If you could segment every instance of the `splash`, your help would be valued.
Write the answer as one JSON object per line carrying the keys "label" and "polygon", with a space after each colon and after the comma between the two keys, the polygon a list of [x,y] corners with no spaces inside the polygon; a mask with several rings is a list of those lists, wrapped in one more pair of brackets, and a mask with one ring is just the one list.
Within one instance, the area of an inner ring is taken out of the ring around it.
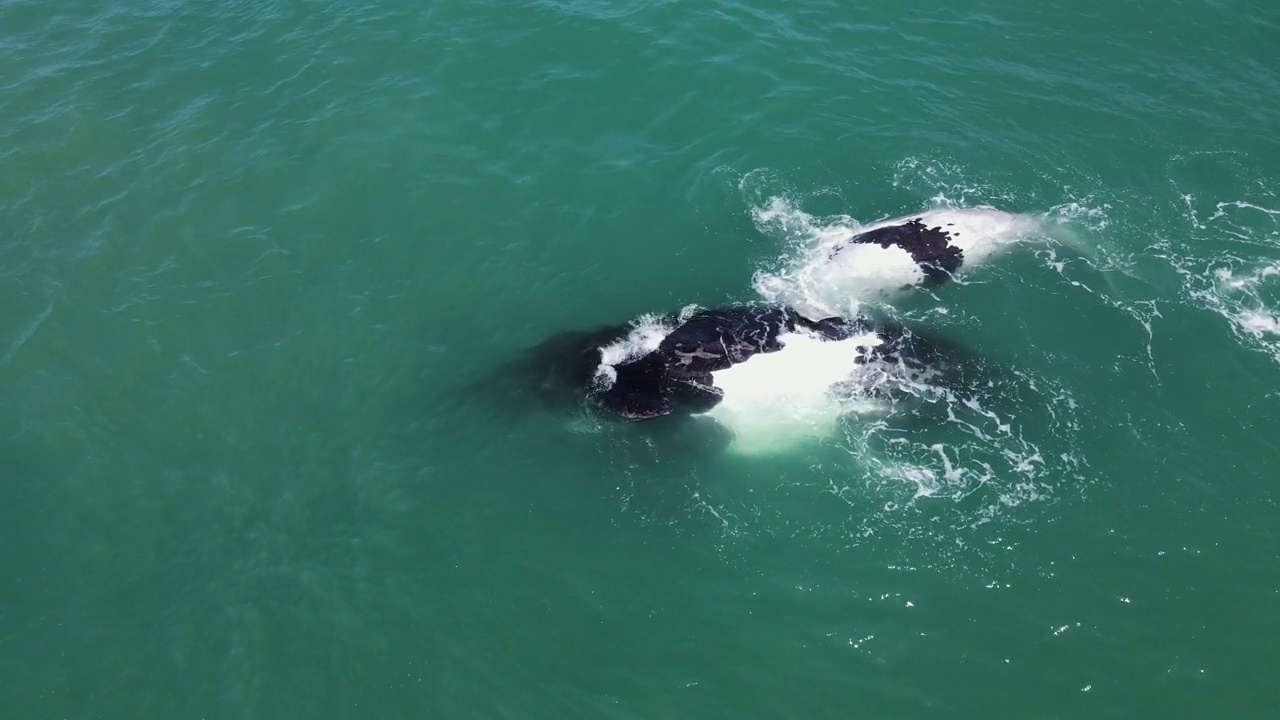
{"label": "splash", "polygon": [[[640,316],[633,321],[631,330],[625,337],[600,349],[602,359],[596,371],[597,381],[607,385],[616,381],[616,371],[615,366],[633,361],[656,350],[665,338],[676,326],[669,318],[653,313]],[[682,317],[690,311],[687,307]]]}
{"label": "splash", "polygon": [[[1241,346],[1265,353],[1280,363],[1280,199],[1274,189],[1280,182],[1245,156],[1237,153],[1201,153],[1171,159],[1170,175],[1185,225],[1157,244],[1163,256],[1181,276],[1187,296],[1197,305],[1224,318]],[[1214,257],[1203,257],[1200,247],[1215,247]]]}
{"label": "splash", "polygon": [[1186,273],[1190,295],[1227,320],[1233,332],[1243,345],[1264,351],[1280,363],[1280,261],[1254,261],[1232,258],[1229,264],[1216,267],[1207,274],[1211,283],[1193,273]]}

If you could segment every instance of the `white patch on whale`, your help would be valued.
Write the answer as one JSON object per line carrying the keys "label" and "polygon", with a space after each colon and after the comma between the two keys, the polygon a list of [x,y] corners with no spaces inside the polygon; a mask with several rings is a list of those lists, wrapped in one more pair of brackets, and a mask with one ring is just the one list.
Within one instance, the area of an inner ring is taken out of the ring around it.
{"label": "white patch on whale", "polygon": [[732,450],[739,453],[756,454],[774,452],[806,439],[819,439],[830,436],[837,430],[839,418],[846,413],[883,409],[885,402],[869,399],[862,393],[838,391],[837,386],[854,379],[859,361],[868,358],[870,349],[882,343],[876,333],[866,333],[838,341],[826,340],[805,330],[779,335],[783,350],[759,354],[729,368],[713,372],[714,384],[723,391],[722,401],[700,416],[713,420],[733,434]]}
{"label": "white patch on whale", "polygon": [[[855,235],[904,224],[917,219],[927,227],[940,228],[950,235],[948,243],[962,250],[965,266],[983,261],[1035,226],[1033,218],[989,208],[941,208],[917,214],[875,222],[854,230]],[[870,283],[903,286],[923,280],[923,274],[907,252],[897,247],[884,248],[873,244],[852,244],[841,247],[848,240],[838,240],[830,249],[839,251],[830,260],[836,267],[856,278],[866,278]],[[885,277],[887,282],[876,279]]]}

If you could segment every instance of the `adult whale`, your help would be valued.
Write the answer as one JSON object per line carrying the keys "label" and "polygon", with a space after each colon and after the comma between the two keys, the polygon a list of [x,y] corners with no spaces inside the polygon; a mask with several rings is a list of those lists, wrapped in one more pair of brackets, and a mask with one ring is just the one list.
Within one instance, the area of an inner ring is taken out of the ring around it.
{"label": "adult whale", "polygon": [[[726,389],[717,383],[717,374],[761,356],[784,351],[789,343],[842,343],[849,351],[838,356],[845,364],[822,382],[834,385],[867,368],[875,368],[879,378],[891,376],[909,383],[923,376],[940,358],[936,344],[895,325],[873,323],[864,317],[847,318],[813,303],[798,301],[765,304],[744,304],[712,309],[691,309],[677,316],[648,317],[645,321],[558,336],[542,346],[542,356],[550,355],[557,380],[577,388],[591,404],[626,419],[643,420],[681,412],[695,414],[709,411],[724,399]],[[824,270],[872,287],[935,286],[947,280],[965,264],[987,256],[1026,224],[1023,217],[990,208],[937,210],[875,223],[858,229],[825,248]],[[879,382],[877,390],[893,385]]]}
{"label": "adult whale", "polygon": [[785,352],[790,343],[820,343],[846,346],[847,367],[828,379],[832,385],[851,376],[859,367],[876,367],[880,373],[890,369],[905,376],[920,377],[934,355],[922,339],[903,328],[885,324],[874,326],[864,318],[810,317],[795,309],[781,306],[744,304],[712,309],[692,309],[678,317],[660,319],[657,332],[652,324],[609,329],[596,336],[595,353],[585,352],[585,357],[596,362],[585,387],[587,399],[596,406],[624,418],[640,420],[681,412],[695,414],[708,412],[725,398],[725,388],[716,381],[722,372],[751,362],[760,356]]}

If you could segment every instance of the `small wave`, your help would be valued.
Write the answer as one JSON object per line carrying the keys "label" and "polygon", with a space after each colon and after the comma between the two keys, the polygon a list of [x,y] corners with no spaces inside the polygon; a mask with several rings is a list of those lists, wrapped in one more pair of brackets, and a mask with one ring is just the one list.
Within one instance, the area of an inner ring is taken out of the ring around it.
{"label": "small wave", "polygon": [[633,361],[656,350],[665,338],[675,327],[670,318],[655,314],[645,314],[632,321],[632,329],[624,338],[601,348],[601,362],[596,371],[597,380],[609,385],[616,380],[615,366]]}

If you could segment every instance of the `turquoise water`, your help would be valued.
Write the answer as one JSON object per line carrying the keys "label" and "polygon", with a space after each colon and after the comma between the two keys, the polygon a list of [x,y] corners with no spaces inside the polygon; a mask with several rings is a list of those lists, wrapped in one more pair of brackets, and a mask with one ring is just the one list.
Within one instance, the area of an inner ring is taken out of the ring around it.
{"label": "turquoise water", "polygon": [[[1280,639],[1276,472],[1280,361],[1280,9],[1238,2],[1013,3],[657,2],[9,2],[0,3],[0,577],[0,718],[524,717],[529,718],[1273,717]],[[972,269],[966,280],[880,308],[960,344],[987,383],[971,394],[883,415],[847,418],[836,436],[758,455],[735,452],[707,425],[609,423],[528,391],[517,362],[548,335],[680,308],[756,299],[755,279],[783,271],[824,228],[919,211],[942,204],[1041,214],[1057,229]]]}

